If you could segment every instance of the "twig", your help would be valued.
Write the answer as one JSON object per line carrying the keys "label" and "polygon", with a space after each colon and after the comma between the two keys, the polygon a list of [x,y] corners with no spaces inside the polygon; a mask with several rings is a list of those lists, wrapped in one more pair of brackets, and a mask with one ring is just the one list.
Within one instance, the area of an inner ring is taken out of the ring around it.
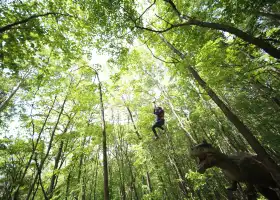
{"label": "twig", "polygon": [[154,54],[147,44],[146,45],[148,49],[151,53],[153,57],[165,63],[169,63],[174,64],[179,62],[174,62],[166,61],[160,58],[155,55]]}

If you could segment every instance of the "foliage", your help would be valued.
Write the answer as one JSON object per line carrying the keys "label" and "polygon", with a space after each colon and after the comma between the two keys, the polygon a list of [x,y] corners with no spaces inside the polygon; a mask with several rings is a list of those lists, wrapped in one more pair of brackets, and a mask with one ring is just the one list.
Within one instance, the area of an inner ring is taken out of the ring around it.
{"label": "foliage", "polygon": [[[244,1],[182,0],[174,1],[175,8],[183,14],[179,16],[168,1],[130,1],[126,0],[74,1],[3,1],[0,5],[0,32],[1,36],[0,51],[0,199],[100,199],[104,198],[103,177],[103,162],[102,146],[104,137],[103,133],[99,87],[96,72],[100,75],[101,82],[106,125],[110,199],[226,199],[227,193],[225,187],[227,181],[218,169],[212,169],[203,175],[196,173],[196,161],[188,156],[188,150],[195,143],[205,139],[226,153],[243,152],[254,152],[245,139],[187,69],[191,65],[219,97],[249,128],[261,144],[275,161],[279,162],[279,152],[280,66],[278,58],[274,57],[261,48],[232,33],[215,29],[193,25],[175,27],[160,34],[156,32],[192,19],[234,27],[253,37],[272,45],[275,49],[279,49],[279,2],[272,0]],[[154,119],[152,101],[165,109],[166,132],[159,132],[160,140],[154,140],[151,128]],[[109,56],[107,63],[98,68],[96,64],[102,61],[95,53]],[[184,56],[179,56],[165,44],[164,39],[174,46]],[[237,199],[245,199],[245,194],[239,189],[235,194]]]}

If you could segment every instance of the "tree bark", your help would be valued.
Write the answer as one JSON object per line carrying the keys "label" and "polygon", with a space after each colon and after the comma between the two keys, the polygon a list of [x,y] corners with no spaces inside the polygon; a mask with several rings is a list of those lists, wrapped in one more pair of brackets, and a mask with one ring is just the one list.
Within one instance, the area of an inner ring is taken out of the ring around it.
{"label": "tree bark", "polygon": [[223,31],[230,33],[238,37],[251,44],[253,44],[267,53],[273,57],[277,59],[280,59],[280,50],[264,40],[259,38],[257,38],[239,29],[229,25],[211,22],[206,22],[195,19],[191,17],[182,15],[176,7],[172,0],[165,0],[165,2],[169,3],[174,11],[182,21],[186,21],[186,22],[179,24],[174,24],[170,25],[170,27],[163,30],[154,30],[150,28],[140,27],[142,26],[135,25],[136,28],[139,28],[145,30],[152,31],[150,32],[162,33],[166,32],[174,28],[179,27],[189,26],[193,25],[206,28]]}
{"label": "tree bark", "polygon": [[258,12],[257,14],[261,15],[259,16],[264,16],[270,18],[270,19],[279,20],[280,22],[280,14],[278,13],[272,13]]}
{"label": "tree bark", "polygon": [[232,34],[238,37],[251,44],[253,44],[263,50],[267,53],[273,57],[277,59],[280,59],[280,50],[275,47],[269,43],[262,39],[254,37],[251,35],[239,29],[228,25],[210,22],[205,22],[193,19],[192,19],[186,24],[191,25],[195,25],[201,27],[209,28],[211,29],[224,31]]}
{"label": "tree bark", "polygon": [[150,178],[149,172],[147,170],[146,175],[147,185],[149,189],[149,193],[152,193],[153,191],[153,190]]}
{"label": "tree bark", "polygon": [[38,177],[39,173],[43,168],[44,164],[46,160],[49,155],[49,153],[52,147],[52,144],[57,127],[60,121],[61,116],[64,110],[64,107],[67,100],[68,94],[67,94],[64,100],[60,111],[54,127],[52,131],[49,143],[46,154],[41,161],[36,174],[35,177],[35,178],[30,187],[28,193],[26,197],[26,200],[28,200],[29,199],[33,189]]}
{"label": "tree bark", "polygon": [[55,163],[53,171],[53,175],[52,175],[48,191],[48,197],[51,198],[53,194],[53,192],[55,188],[55,181],[58,177],[58,174],[57,176],[55,171],[57,170],[61,157],[62,153],[62,151],[64,143],[62,140],[60,143],[59,149],[57,155],[55,159]]}
{"label": "tree bark", "polygon": [[9,30],[18,25],[26,23],[33,19],[46,16],[51,15],[60,15],[69,16],[71,15],[58,13],[52,12],[46,12],[48,13],[33,15],[31,16],[22,20],[12,23],[2,27],[0,27],[0,34],[5,32],[5,31]]}
{"label": "tree bark", "polygon": [[140,199],[139,198],[137,191],[136,183],[136,179],[133,173],[133,171],[132,166],[133,166],[130,159],[129,158],[127,150],[127,147],[125,153],[125,157],[126,159],[128,164],[131,177],[131,184],[134,191],[135,197],[136,200]]}
{"label": "tree bark", "polygon": [[36,150],[41,137],[41,135],[44,130],[48,119],[56,101],[57,96],[56,95],[50,109],[49,110],[45,119],[39,133],[34,146],[33,147],[32,152],[27,163],[18,183],[18,185],[13,193],[13,195],[12,199],[15,200],[17,199],[17,195],[20,188],[25,177],[27,173],[27,171],[31,163],[31,162]]}
{"label": "tree bark", "polygon": [[[93,200],[92,199],[96,200],[96,184],[98,172],[98,163],[99,155],[98,153],[99,149],[96,154],[96,156],[94,164],[94,176],[92,178],[92,182],[89,196],[89,200]],[[93,194],[93,199],[92,196],[92,192]]]}
{"label": "tree bark", "polygon": [[[195,69],[191,66],[187,65],[186,68],[192,75],[201,87],[206,91],[209,96],[216,104],[222,111],[229,121],[233,123],[233,124],[237,129],[243,136],[247,141],[252,148],[270,171],[274,179],[277,183],[280,188],[280,169],[279,167],[270,156],[263,147],[253,134],[251,130],[238,118],[238,116],[233,113],[229,108],[218,96],[207,84],[199,75]],[[180,52],[170,43],[162,36],[161,35],[162,40],[177,54],[183,59],[184,59],[184,55]]]}
{"label": "tree bark", "polygon": [[71,170],[68,174],[66,184],[65,199],[66,200],[68,199],[70,187],[71,174]]}
{"label": "tree bark", "polygon": [[[64,142],[65,141],[61,140],[59,148],[57,155],[55,159],[55,163],[53,171],[53,174],[51,178],[50,184],[48,190],[48,197],[51,198],[53,194],[53,192],[55,188],[56,184],[55,185],[57,178],[58,180],[58,174],[57,176],[55,172],[58,168],[59,170],[59,163],[61,159],[62,155],[63,148],[64,144]],[[67,132],[71,122],[71,119],[69,119],[64,129],[62,134],[65,134]],[[63,161],[62,162],[63,164]]]}
{"label": "tree bark", "polygon": [[141,137],[137,128],[134,121],[131,110],[130,109],[126,104],[125,106],[129,114],[131,120],[136,134],[139,140],[140,138],[141,140]]}
{"label": "tree bark", "polygon": [[105,118],[103,101],[102,92],[102,88],[98,73],[99,72],[95,71],[96,72],[96,76],[98,80],[98,84],[100,100],[101,117],[102,123],[101,123],[103,139],[102,145],[103,147],[103,169],[104,177],[103,175],[104,181],[104,200],[109,200],[109,184],[108,171],[107,154],[107,146],[106,141],[107,143],[106,136],[106,125]]}
{"label": "tree bark", "polygon": [[3,101],[0,105],[0,112],[2,112],[5,108],[9,102],[19,89],[23,82],[23,80],[21,80],[16,87],[10,94],[7,99]]}
{"label": "tree bark", "polygon": [[195,144],[196,142],[194,138],[192,136],[184,126],[184,125],[180,117],[178,116],[172,103],[170,100],[171,99],[169,95],[164,88],[163,88],[159,85],[158,85],[160,89],[163,93],[162,93],[168,103],[170,107],[172,112],[176,118],[179,123],[180,126],[183,131],[184,131],[190,145],[191,144]]}

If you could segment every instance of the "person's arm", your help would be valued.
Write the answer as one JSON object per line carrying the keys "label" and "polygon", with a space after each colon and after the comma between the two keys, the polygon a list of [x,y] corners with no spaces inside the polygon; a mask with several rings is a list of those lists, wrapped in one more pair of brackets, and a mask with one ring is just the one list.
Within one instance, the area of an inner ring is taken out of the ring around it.
{"label": "person's arm", "polygon": [[156,114],[156,108],[155,110],[156,106],[155,101],[153,101],[154,109],[154,114]]}

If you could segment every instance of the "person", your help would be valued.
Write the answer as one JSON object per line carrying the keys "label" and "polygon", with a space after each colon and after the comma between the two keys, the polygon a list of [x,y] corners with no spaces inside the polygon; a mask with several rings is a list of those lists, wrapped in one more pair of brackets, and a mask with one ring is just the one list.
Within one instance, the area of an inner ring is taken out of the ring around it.
{"label": "person", "polygon": [[165,121],[164,118],[164,110],[160,107],[156,107],[155,103],[154,106],[154,113],[156,116],[156,121],[152,127],[152,130],[155,136],[155,139],[158,139],[159,138],[157,132],[156,133],[156,128],[161,128],[159,129],[163,130],[165,129],[161,126],[163,126]]}

